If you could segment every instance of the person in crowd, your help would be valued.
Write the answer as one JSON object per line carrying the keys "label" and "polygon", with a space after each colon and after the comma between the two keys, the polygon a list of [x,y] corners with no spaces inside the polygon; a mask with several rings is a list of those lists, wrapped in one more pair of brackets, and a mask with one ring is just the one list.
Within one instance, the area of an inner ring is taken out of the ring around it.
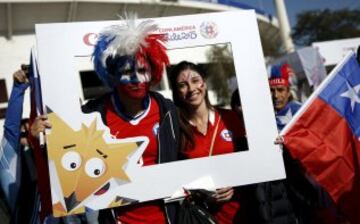
{"label": "person in crowd", "polygon": [[[283,153],[287,179],[283,180],[262,183],[255,185],[255,196],[256,196],[259,210],[258,223],[264,223],[312,223],[315,209],[318,205],[317,200],[318,189],[316,189],[303,173],[297,162],[292,159],[285,149]],[[269,83],[276,119],[277,126],[279,131],[288,123],[302,105],[294,100],[290,90],[291,85],[290,78],[295,75],[289,64],[285,64],[273,65],[269,79]]]}
{"label": "person in crowd", "polygon": [[239,89],[235,89],[232,94],[231,97],[230,105],[232,110],[235,112],[241,117],[243,116],[242,104],[241,104]]}
{"label": "person in crowd", "polygon": [[[237,148],[233,140],[238,137],[242,137],[245,135],[244,126],[242,122],[233,111],[219,108],[215,108],[209,103],[207,85],[204,79],[204,72],[197,66],[190,62],[182,61],[173,68],[170,77],[170,82],[173,92],[173,102],[178,106],[180,113],[180,121],[184,130],[181,139],[181,156],[185,159],[204,157],[222,154],[231,153],[242,150]],[[212,197],[216,203],[212,204],[209,210],[214,216],[218,223],[244,223],[244,217],[241,213],[242,204],[240,203],[244,196],[240,194],[239,188],[226,187],[225,188],[217,189],[215,194]]]}
{"label": "person in crowd", "polygon": [[[22,119],[24,96],[26,91],[30,85],[28,75],[28,66],[22,64],[22,69],[17,70],[13,75],[14,82],[6,113],[4,128],[4,136],[1,147],[2,152],[1,163],[1,185],[8,202],[8,208],[11,213],[10,223],[40,223],[39,217],[40,205],[38,188],[37,183],[37,174],[35,166],[33,151],[29,143],[29,119]],[[49,218],[48,223],[52,223]]]}
{"label": "person in crowd", "polygon": [[[282,188],[282,195],[287,195],[288,199],[288,204],[282,208],[275,209],[283,212],[285,207],[291,216],[295,218],[294,223],[322,223],[326,224],[331,223],[343,223],[343,219],[336,209],[328,194],[309,177],[304,173],[298,162],[293,159],[285,148],[283,154],[287,179],[282,181],[276,181],[263,184],[260,184],[257,190],[258,195],[264,195],[265,191],[269,196],[267,199],[263,198],[262,202],[267,201],[275,204],[275,198],[280,198],[280,194],[273,193],[269,195],[269,192],[276,192],[273,188]],[[300,109],[301,104],[295,100],[291,91],[293,85],[291,81],[297,78],[292,78],[295,74],[290,66],[285,63],[272,66],[269,82],[275,113],[278,130],[281,131],[290,121],[295,114]],[[280,135],[275,141],[275,144],[283,144],[283,140]],[[271,214],[270,209],[267,209],[267,213]]]}
{"label": "person in crowd", "polygon": [[22,119],[23,104],[25,92],[29,86],[29,80],[27,76],[25,66],[22,67],[24,68],[17,71],[13,74],[14,82],[5,117],[4,132],[4,137],[2,141],[1,148],[2,153],[1,160],[1,183],[2,191],[5,195],[8,203],[7,204],[11,215],[10,222],[13,223],[34,223],[38,222],[39,202],[36,180],[36,171],[32,154],[27,137],[28,137],[29,121],[28,119]]}
{"label": "person in crowd", "polygon": [[[10,217],[8,221],[1,219],[5,222],[16,223],[40,223],[40,203],[37,174],[34,157],[34,153],[29,140],[29,118],[21,119],[24,99],[24,95],[30,84],[28,75],[28,66],[23,65],[21,69],[17,70],[13,75],[14,82],[6,114],[4,128],[4,138],[1,147],[2,152],[1,163],[1,179],[2,193],[4,193],[7,200],[7,209],[10,213]],[[49,216],[44,223],[51,224],[59,223],[61,219]],[[64,221],[65,224],[69,222]]]}
{"label": "person in crowd", "polygon": [[0,192],[0,220],[1,220],[6,224],[10,222],[10,214],[6,201],[5,197],[3,192]]}
{"label": "person in crowd", "polygon": [[[248,215],[253,223],[265,224],[266,223],[270,224],[283,223],[298,223],[298,218],[295,213],[289,194],[286,182],[282,180],[280,181],[275,181],[255,184],[244,187],[249,195],[254,196],[248,205]],[[274,100],[274,107],[275,111],[281,111],[288,103],[291,96],[290,93],[289,83],[283,79],[285,77],[278,73],[281,71],[277,66],[275,70],[273,68],[271,77],[269,81],[273,100]],[[232,110],[236,112],[240,118],[243,118],[241,103],[239,96],[239,90],[237,89],[232,93],[231,104]],[[278,125],[285,125],[285,124],[277,122]],[[278,84],[273,86],[270,84],[274,84]]]}
{"label": "person in crowd", "polygon": [[[239,119],[243,122],[244,122],[242,106],[239,93],[239,89],[236,89],[232,94],[230,104],[232,111],[233,111],[237,114]],[[242,151],[248,150],[248,147],[246,135],[243,135],[245,136],[235,139],[235,141],[238,149]]]}
{"label": "person in crowd", "polygon": [[291,76],[295,76],[294,72],[289,65],[285,63],[280,65],[274,65],[271,70],[269,81],[270,88],[276,117],[276,120],[279,131],[288,123],[301,106],[301,104],[293,99],[290,89],[290,81]]}
{"label": "person in crowd", "polygon": [[[166,50],[163,44],[165,36],[150,33],[156,31],[157,27],[152,21],[147,20],[135,26],[135,17],[132,16],[126,20],[126,24],[110,26],[101,31],[94,49],[93,58],[95,71],[104,84],[112,88],[112,92],[101,97],[90,101],[82,107],[84,113],[100,112],[104,123],[108,126],[112,135],[119,139],[131,137],[146,136],[149,142],[139,162],[145,166],[174,161],[178,159],[178,149],[179,129],[177,111],[175,105],[169,100],[164,98],[161,94],[150,91],[150,87],[158,83],[161,79],[165,66],[169,63]],[[110,211],[110,209],[100,212],[100,223],[107,221],[111,223],[173,223],[176,215],[176,205],[170,203],[165,205],[161,199],[117,208]],[[42,131],[49,126],[45,120],[39,119],[36,132]]]}

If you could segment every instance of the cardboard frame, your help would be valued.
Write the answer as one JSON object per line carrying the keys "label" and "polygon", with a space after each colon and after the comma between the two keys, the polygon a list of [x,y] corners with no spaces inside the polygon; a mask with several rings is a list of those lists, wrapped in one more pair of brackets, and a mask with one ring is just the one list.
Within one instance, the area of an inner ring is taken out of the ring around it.
{"label": "cardboard frame", "polygon": [[[99,196],[90,196],[82,201],[70,211],[66,209],[61,187],[61,182],[54,173],[54,161],[49,160],[53,208],[55,216],[85,212],[84,208],[93,210],[162,198],[167,199],[182,195],[183,187],[194,188],[215,188],[227,186],[237,186],[285,178],[281,149],[273,143],[278,134],[273,111],[255,12],[248,10],[206,14],[190,15],[154,19],[159,26],[159,33],[168,33],[169,41],[167,45],[167,49],[181,48],[220,43],[231,43],[233,53],[238,86],[240,90],[249,147],[248,151],[210,157],[180,161],[143,167],[136,163],[145,147],[140,147],[128,155],[128,162],[122,167],[131,181],[111,189],[106,193]],[[98,32],[103,28],[110,25],[119,23],[119,21],[108,21],[104,22],[90,22],[47,24],[36,25],[37,53],[44,105],[52,110],[74,131],[80,131],[83,124],[88,128],[96,119],[96,129],[104,131],[103,139],[110,144],[124,143],[144,140],[135,138],[118,140],[111,138],[106,126],[102,124],[99,114],[82,114],[80,105],[81,85],[74,57],[91,55],[95,38]],[[79,173],[76,175],[76,185],[81,185]],[[120,197],[123,203],[115,202],[115,197]],[[111,178],[110,182],[116,183],[117,179]],[[48,138],[55,129],[48,131]],[[65,138],[57,134],[56,138]],[[48,153],[54,149],[48,148]]]}

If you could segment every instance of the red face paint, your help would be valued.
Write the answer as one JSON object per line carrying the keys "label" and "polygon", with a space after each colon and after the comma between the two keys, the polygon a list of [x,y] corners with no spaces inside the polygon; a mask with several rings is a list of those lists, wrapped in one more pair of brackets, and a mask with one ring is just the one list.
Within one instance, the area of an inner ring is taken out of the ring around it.
{"label": "red face paint", "polygon": [[117,90],[118,88],[119,92],[131,98],[136,99],[143,99],[148,93],[150,88],[150,84],[148,82],[146,83],[138,83],[134,84],[130,83],[121,85],[118,85]]}
{"label": "red face paint", "polygon": [[121,81],[117,88],[121,93],[131,98],[136,99],[141,99],[145,97],[149,92],[151,77],[151,73],[149,64],[146,59],[142,54],[138,53],[136,56],[136,60],[134,64],[130,65],[132,67],[128,69],[133,73],[126,74],[122,74],[120,81]]}

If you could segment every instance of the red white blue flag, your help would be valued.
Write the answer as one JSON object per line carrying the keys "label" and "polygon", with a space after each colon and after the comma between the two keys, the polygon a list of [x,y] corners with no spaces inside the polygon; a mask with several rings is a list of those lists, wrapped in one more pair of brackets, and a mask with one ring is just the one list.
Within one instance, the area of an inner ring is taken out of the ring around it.
{"label": "red white blue flag", "polygon": [[[51,212],[52,205],[51,204],[51,194],[49,186],[50,181],[49,179],[49,175],[47,158],[45,149],[43,147],[44,137],[41,133],[39,139],[29,136],[33,147],[33,151],[34,159],[36,163],[37,176],[38,180],[38,188],[40,196],[41,207],[40,212],[40,220],[44,220]],[[34,51],[32,51],[32,57],[30,75],[31,90],[30,95],[31,104],[30,119],[30,125],[37,116],[43,115],[43,108],[40,77],[37,64],[36,55]]]}
{"label": "red white blue flag", "polygon": [[281,133],[284,137],[286,146],[293,158],[299,160],[308,175],[310,175],[321,187],[327,191],[342,215],[351,223],[360,223],[360,214],[359,210],[360,206],[360,129],[360,65],[356,58],[356,53],[351,53],[333,71],[313,94],[290,123],[285,127]]}

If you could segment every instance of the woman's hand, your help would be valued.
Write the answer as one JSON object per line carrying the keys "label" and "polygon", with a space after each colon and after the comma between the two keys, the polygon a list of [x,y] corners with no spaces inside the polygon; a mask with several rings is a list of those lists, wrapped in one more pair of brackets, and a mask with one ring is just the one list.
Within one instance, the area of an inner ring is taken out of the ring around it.
{"label": "woman's hand", "polygon": [[223,188],[217,189],[215,194],[212,195],[216,202],[224,202],[228,201],[233,197],[234,193],[234,189],[231,187],[225,187]]}
{"label": "woman's hand", "polygon": [[48,120],[47,116],[45,115],[41,115],[43,116],[36,117],[33,123],[32,124],[30,129],[31,133],[32,136],[37,138],[39,137],[39,133],[44,132],[46,128],[50,128],[52,127]]}

